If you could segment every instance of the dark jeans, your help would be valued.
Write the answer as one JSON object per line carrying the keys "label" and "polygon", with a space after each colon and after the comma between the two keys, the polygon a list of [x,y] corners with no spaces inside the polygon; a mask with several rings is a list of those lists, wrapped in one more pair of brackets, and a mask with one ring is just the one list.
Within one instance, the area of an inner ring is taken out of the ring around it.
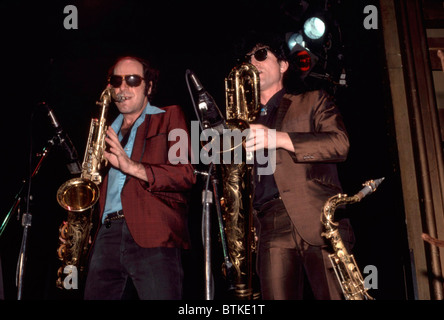
{"label": "dark jeans", "polygon": [[[281,199],[271,201],[262,207],[257,216],[259,225],[257,226],[259,237],[257,264],[257,269],[260,280],[262,299],[267,300],[297,300],[304,299],[304,292],[311,292],[316,300],[335,300],[342,299],[342,292],[328,256],[327,247],[312,246],[305,242],[296,231]],[[308,283],[311,290],[304,290],[304,284]]]}
{"label": "dark jeans", "polygon": [[95,241],[87,277],[84,298],[88,300],[118,300],[127,298],[130,281],[137,292],[138,297],[143,300],[177,300],[182,298],[182,289],[183,273],[181,259],[181,250],[177,248],[143,248],[135,243],[129,231],[125,219],[113,221],[108,229],[102,224]]}

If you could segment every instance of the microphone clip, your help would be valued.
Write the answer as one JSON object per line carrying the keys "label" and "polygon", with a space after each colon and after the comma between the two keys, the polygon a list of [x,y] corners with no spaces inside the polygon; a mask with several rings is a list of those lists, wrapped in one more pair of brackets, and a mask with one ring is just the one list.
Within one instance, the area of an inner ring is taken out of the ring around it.
{"label": "microphone clip", "polygon": [[227,127],[225,119],[223,116],[214,99],[203,86],[193,71],[187,70],[187,74],[188,74],[197,92],[198,97],[197,108],[197,114],[203,130],[213,128],[218,131],[219,134],[222,134],[223,129]]}

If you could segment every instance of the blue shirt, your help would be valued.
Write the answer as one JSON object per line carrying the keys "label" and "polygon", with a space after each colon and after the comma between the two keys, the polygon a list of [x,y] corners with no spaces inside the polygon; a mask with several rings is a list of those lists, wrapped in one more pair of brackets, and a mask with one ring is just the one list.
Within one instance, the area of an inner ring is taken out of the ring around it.
{"label": "blue shirt", "polygon": [[[107,214],[121,210],[122,211],[121,194],[126,178],[126,174],[115,168],[111,167],[108,174],[108,185],[105,206],[102,221],[106,218]],[[155,114],[165,112],[165,111],[153,106],[148,102],[143,112],[135,122],[130,132],[128,140],[124,148],[126,153],[130,158],[132,153],[134,142],[138,127],[144,122],[146,114]],[[122,141],[123,137],[120,129],[123,122],[123,115],[119,114],[111,126],[116,133],[118,133],[119,140]]]}

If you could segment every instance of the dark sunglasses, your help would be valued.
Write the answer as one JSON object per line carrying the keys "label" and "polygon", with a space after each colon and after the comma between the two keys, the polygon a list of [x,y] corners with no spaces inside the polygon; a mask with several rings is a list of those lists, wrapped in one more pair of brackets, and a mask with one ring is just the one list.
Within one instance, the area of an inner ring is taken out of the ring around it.
{"label": "dark sunglasses", "polygon": [[141,84],[144,79],[144,78],[138,75],[111,75],[108,79],[109,84],[113,87],[117,88],[120,87],[124,79],[129,88],[130,87],[137,87]]}
{"label": "dark sunglasses", "polygon": [[245,57],[246,61],[251,62],[251,57],[254,56],[254,58],[258,61],[263,61],[267,59],[268,53],[268,49],[266,48],[262,48],[257,50],[253,53],[249,54],[248,53]]}

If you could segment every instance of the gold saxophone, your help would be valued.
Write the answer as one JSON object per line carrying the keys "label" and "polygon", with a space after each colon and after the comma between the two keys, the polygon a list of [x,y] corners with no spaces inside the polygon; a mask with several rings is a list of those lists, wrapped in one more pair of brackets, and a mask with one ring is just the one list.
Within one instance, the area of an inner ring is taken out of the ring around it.
{"label": "gold saxophone", "polygon": [[[253,288],[253,253],[255,249],[255,234],[253,222],[253,207],[252,203],[254,190],[253,165],[246,162],[247,155],[242,142],[229,140],[230,147],[225,149],[226,143],[224,136],[224,145],[223,152],[232,151],[236,154],[241,154],[242,159],[236,158],[240,161],[233,161],[221,164],[221,172],[223,184],[223,193],[222,204],[228,252],[234,270],[231,274],[231,282],[235,297],[241,299],[253,299],[255,294]],[[246,63],[232,69],[225,81],[227,127],[233,132],[237,130],[242,131],[249,128],[249,123],[255,119],[259,106],[259,73],[253,65]]]}
{"label": "gold saxophone", "polygon": [[106,120],[109,106],[113,98],[117,101],[123,101],[124,97],[117,96],[111,88],[107,88],[101,93],[100,100],[97,105],[101,106],[100,118],[91,120],[89,135],[82,165],[81,177],[71,179],[64,183],[57,191],[57,200],[60,206],[68,211],[67,221],[62,224],[59,229],[59,233],[60,245],[57,251],[62,264],[58,271],[57,287],[61,288],[65,288],[63,275],[67,276],[73,272],[73,266],[80,276],[84,273],[86,266],[86,261],[89,244],[89,238],[92,226],[92,215],[95,205],[100,197],[100,193],[98,185],[102,182],[101,169],[106,163],[104,156],[106,129],[107,131]]}
{"label": "gold saxophone", "polygon": [[361,273],[352,254],[349,254],[340,236],[338,228],[338,223],[333,221],[336,208],[341,205],[359,202],[367,195],[375,191],[384,178],[373,180],[369,180],[363,184],[364,188],[354,196],[350,197],[345,194],[338,194],[328,199],[324,205],[321,220],[325,230],[321,235],[330,240],[334,253],[330,254],[329,256],[343,293],[346,300],[374,300],[368,293],[368,288],[365,288],[364,281]]}

